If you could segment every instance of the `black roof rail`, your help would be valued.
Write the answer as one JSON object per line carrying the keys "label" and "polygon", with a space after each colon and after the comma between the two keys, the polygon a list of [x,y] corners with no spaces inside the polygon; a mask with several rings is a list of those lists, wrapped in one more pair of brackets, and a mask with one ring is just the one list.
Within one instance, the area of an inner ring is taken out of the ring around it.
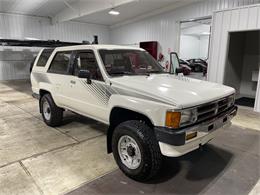
{"label": "black roof rail", "polygon": [[25,47],[55,47],[70,46],[77,45],[81,45],[84,43],[70,42],[65,42],[57,40],[46,40],[48,41],[42,40],[28,40],[10,39],[0,39],[0,45],[4,46],[8,46]]}
{"label": "black roof rail", "polygon": [[[88,45],[91,43],[88,41],[82,41],[81,43],[77,42],[68,42],[57,40],[30,40],[24,39],[26,40],[14,39],[0,39],[0,45],[4,46],[8,46],[25,47],[45,47],[43,48],[50,47],[60,47],[67,46],[84,45]],[[94,35],[94,42],[93,40],[92,44],[98,44],[98,36],[96,35]]]}

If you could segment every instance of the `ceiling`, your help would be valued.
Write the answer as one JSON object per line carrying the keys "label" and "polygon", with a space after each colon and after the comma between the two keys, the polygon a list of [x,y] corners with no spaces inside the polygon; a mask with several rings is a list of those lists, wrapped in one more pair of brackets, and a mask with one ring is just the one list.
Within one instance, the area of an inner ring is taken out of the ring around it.
{"label": "ceiling", "polygon": [[63,1],[64,0],[0,0],[0,12],[6,13],[17,14],[31,15],[49,17],[53,17],[56,13],[61,11],[66,8],[66,6]]}
{"label": "ceiling", "polygon": [[[5,13],[19,14],[39,16],[48,17],[52,18],[53,22],[56,23],[67,21],[77,21],[84,22],[107,25],[109,26],[124,22],[128,20],[132,20],[133,18],[140,17],[147,15],[151,15],[153,12],[158,14],[158,10],[171,10],[200,0],[0,0],[0,12]],[[108,12],[113,6],[116,10],[120,11],[120,15],[116,16],[109,15]]]}
{"label": "ceiling", "polygon": [[108,13],[110,9],[110,8],[97,12],[81,17],[77,18],[76,20],[81,22],[85,22],[96,23],[107,25],[113,25],[117,23],[121,23],[122,22],[148,13],[155,10],[170,6],[171,5],[179,1],[177,0],[147,0],[145,1],[134,1],[130,3],[124,4],[120,6],[115,8],[116,10],[120,12],[120,15],[116,16],[110,15]]}

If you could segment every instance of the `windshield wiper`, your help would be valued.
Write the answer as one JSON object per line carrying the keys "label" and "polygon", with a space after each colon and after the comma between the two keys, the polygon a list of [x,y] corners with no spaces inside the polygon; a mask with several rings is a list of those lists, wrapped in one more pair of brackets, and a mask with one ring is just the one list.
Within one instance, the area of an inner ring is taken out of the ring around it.
{"label": "windshield wiper", "polygon": [[110,75],[133,75],[133,73],[131,72],[124,71],[120,72],[110,72]]}
{"label": "windshield wiper", "polygon": [[163,74],[167,72],[159,71],[153,70],[155,71],[150,71],[146,72],[149,74],[154,73],[159,73]]}

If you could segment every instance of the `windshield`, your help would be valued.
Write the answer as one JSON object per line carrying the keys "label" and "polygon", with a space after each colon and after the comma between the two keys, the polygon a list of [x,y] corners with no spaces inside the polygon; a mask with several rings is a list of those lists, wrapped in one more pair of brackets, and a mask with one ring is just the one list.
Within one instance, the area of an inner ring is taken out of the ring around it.
{"label": "windshield", "polygon": [[148,52],[137,50],[99,50],[99,52],[106,70],[107,72],[110,76],[127,75],[146,75],[152,73],[165,73],[163,69],[160,65]]}

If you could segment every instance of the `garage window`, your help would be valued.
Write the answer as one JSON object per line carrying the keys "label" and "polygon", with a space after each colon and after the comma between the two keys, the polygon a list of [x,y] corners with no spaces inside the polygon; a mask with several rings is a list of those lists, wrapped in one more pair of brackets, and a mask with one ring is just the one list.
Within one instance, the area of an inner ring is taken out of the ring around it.
{"label": "garage window", "polygon": [[45,66],[49,58],[53,51],[53,49],[44,49],[41,54],[38,61],[36,66],[43,67]]}
{"label": "garage window", "polygon": [[70,60],[72,53],[71,51],[65,51],[63,52],[57,52],[51,64],[48,72],[52,73],[63,74],[68,74],[69,70]]}

